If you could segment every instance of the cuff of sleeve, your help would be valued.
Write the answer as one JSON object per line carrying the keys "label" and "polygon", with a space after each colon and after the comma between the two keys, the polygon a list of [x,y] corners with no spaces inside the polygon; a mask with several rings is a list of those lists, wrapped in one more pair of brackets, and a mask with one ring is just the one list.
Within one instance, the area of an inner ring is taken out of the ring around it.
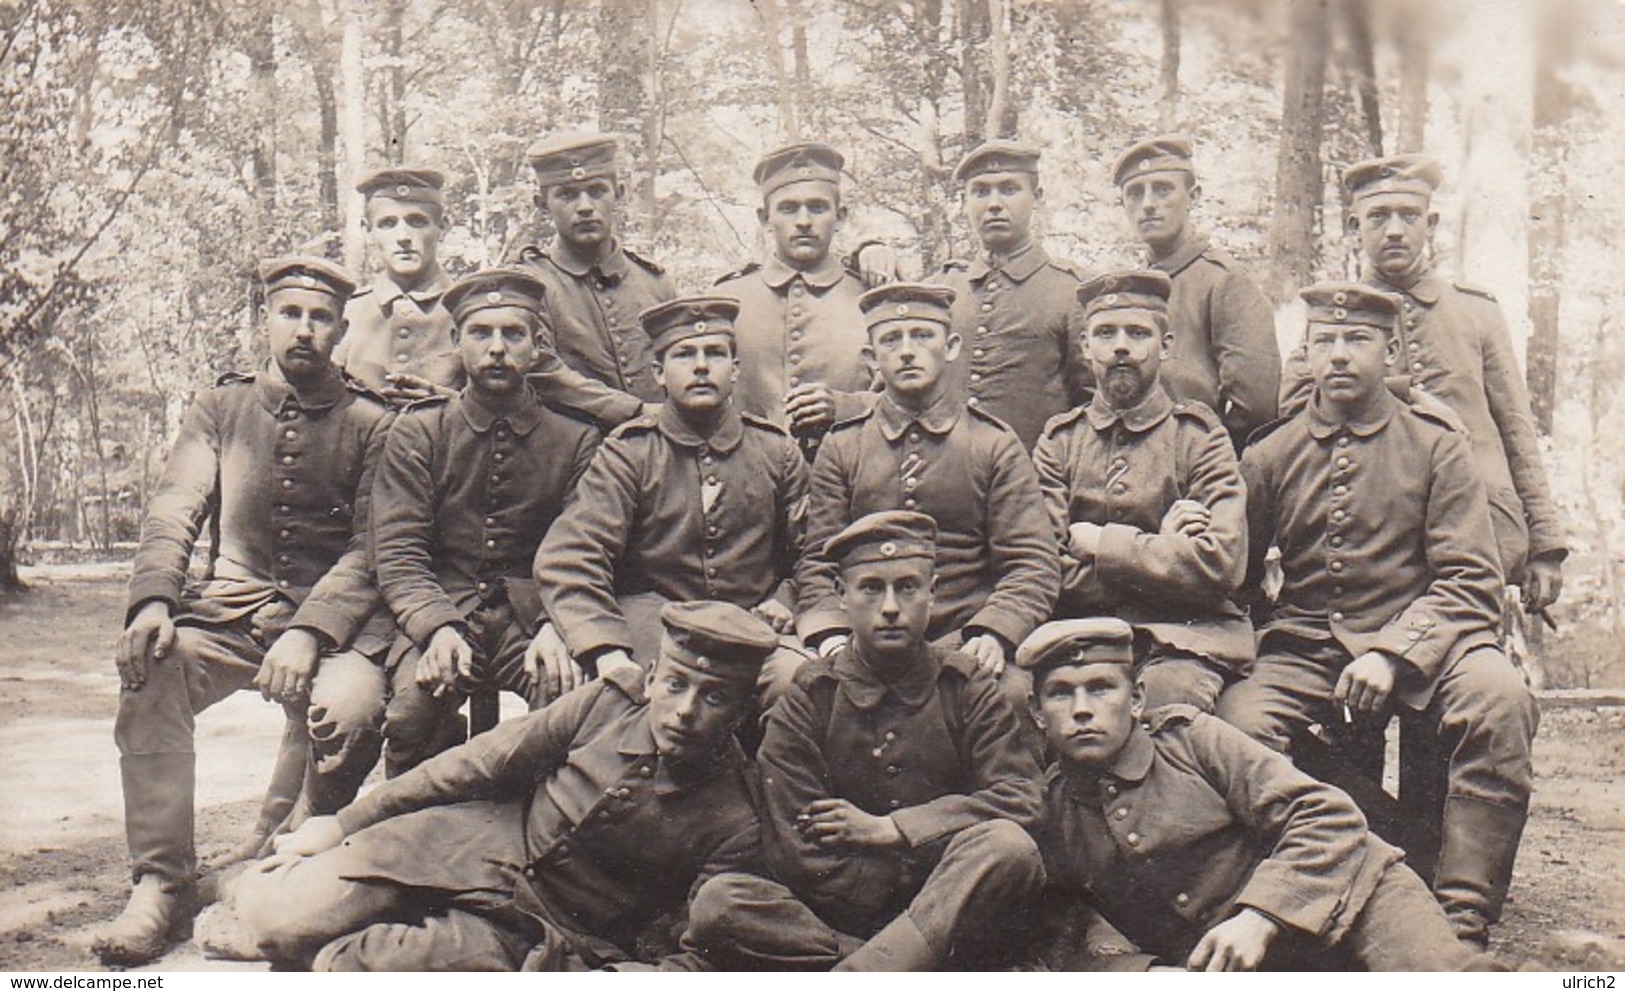
{"label": "cuff of sleeve", "polygon": [[900,809],[890,813],[889,817],[910,847],[916,849],[946,834],[941,824],[931,810],[921,806]]}
{"label": "cuff of sleeve", "polygon": [[618,649],[631,654],[633,646],[630,630],[625,620],[619,617],[602,617],[571,625],[568,629],[560,623],[558,627],[572,655],[584,657]]}
{"label": "cuff of sleeve", "polygon": [[445,626],[462,626],[465,622],[465,617],[448,600],[442,603],[435,603],[401,616],[401,627],[415,644],[421,648],[425,648],[436,631]]}
{"label": "cuff of sleeve", "polygon": [[1367,649],[1381,652],[1415,672],[1425,680],[1430,680],[1437,672],[1449,645],[1439,640],[1430,628],[1407,624],[1403,626],[1391,626],[1381,631]]}
{"label": "cuff of sleeve", "polygon": [[829,635],[837,633],[850,633],[850,627],[843,612],[839,610],[821,609],[807,612],[797,618],[797,631],[804,642],[810,645]]}
{"label": "cuff of sleeve", "polygon": [[356,617],[327,603],[309,597],[299,608],[290,626],[309,629],[329,642],[332,649],[343,649],[348,647],[358,631],[370,615]]}
{"label": "cuff of sleeve", "polygon": [[126,623],[147,603],[153,601],[162,601],[169,605],[173,614],[181,598],[181,588],[168,579],[158,576],[139,576],[132,579],[129,590]]}
{"label": "cuff of sleeve", "polygon": [[1007,647],[1018,645],[1032,632],[1033,625],[996,608],[985,608],[973,616],[966,626],[967,636],[972,628],[978,628],[995,634],[1001,638]]}
{"label": "cuff of sleeve", "polygon": [[1314,935],[1322,935],[1330,929],[1333,917],[1343,898],[1333,899],[1328,892],[1304,884],[1293,868],[1266,860],[1258,866],[1236,901],[1237,908],[1251,908],[1264,914],[1284,927],[1289,927]]}
{"label": "cuff of sleeve", "polygon": [[1103,581],[1110,582],[1117,578],[1121,572],[1135,558],[1134,538],[1142,532],[1138,529],[1121,523],[1108,523],[1103,527],[1095,558],[1095,567]]}

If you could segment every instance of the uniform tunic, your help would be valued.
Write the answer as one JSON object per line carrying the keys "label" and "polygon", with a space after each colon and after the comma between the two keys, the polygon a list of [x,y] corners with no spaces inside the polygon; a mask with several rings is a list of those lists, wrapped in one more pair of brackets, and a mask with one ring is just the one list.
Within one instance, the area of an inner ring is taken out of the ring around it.
{"label": "uniform tunic", "polygon": [[618,246],[601,262],[583,268],[560,253],[556,242],[544,248],[526,247],[520,261],[546,285],[546,304],[553,347],[543,356],[533,377],[544,397],[582,411],[604,426],[614,426],[640,414],[643,402],[662,402],[663,391],[654,378],[652,347],[638,320],[639,312],[677,296],[675,285],[661,266]]}
{"label": "uniform tunic", "polygon": [[441,298],[452,282],[443,271],[439,271],[419,289],[404,291],[384,273],[351,296],[344,315],[349,327],[333,354],[333,364],[374,392],[387,388],[385,374],[404,373],[423,378],[436,385],[457,388],[466,380],[452,339],[453,321]]}
{"label": "uniform tunic", "polygon": [[866,325],[856,302],[864,290],[863,282],[831,258],[809,273],[795,270],[774,255],[764,264],[752,264],[717,281],[716,292],[738,298],[741,309],[734,323],[741,373],[734,400],[743,410],[788,427],[783,398],[790,389],[803,384],[822,383],[834,392],[836,420],[852,417],[874,403],[873,373],[860,352],[867,343]]}
{"label": "uniform tunic", "polygon": [[[1120,413],[1097,396],[1086,406],[1050,421],[1033,454],[1045,501],[1063,548],[1068,547],[1067,526],[1078,521],[1098,524],[1104,529],[1094,561],[1085,564],[1063,550],[1063,588],[1057,616],[1117,615],[1151,636],[1157,643],[1217,662],[1243,675],[1254,656],[1252,626],[1230,597],[1243,581],[1247,560],[1245,487],[1225,429],[1211,410],[1201,403],[1176,403],[1161,389],[1153,389],[1139,405]],[[1172,503],[1183,498],[1208,507],[1212,516],[1205,531],[1193,537],[1161,532],[1162,521]]]}
{"label": "uniform tunic", "polygon": [[1031,450],[1048,419],[1086,401],[1093,384],[1092,372],[1080,347],[1084,317],[1075,295],[1083,274],[1070,263],[1051,259],[1037,243],[995,269],[985,260],[951,263],[934,280],[953,288],[957,295],[951,309],[952,330],[963,339],[961,359],[949,366],[952,379],[967,403],[1002,420],[1015,431],[1024,447]]}
{"label": "uniform tunic", "polygon": [[1151,261],[1149,267],[1166,272],[1173,280],[1168,313],[1173,342],[1160,373],[1163,385],[1175,400],[1202,402],[1218,413],[1239,450],[1251,431],[1275,418],[1281,374],[1281,362],[1272,309],[1266,296],[1229,254],[1213,245],[1205,234],[1193,237],[1168,257]]}
{"label": "uniform tunic", "polygon": [[[1446,403],[1462,420],[1487,493],[1503,572],[1510,583],[1521,583],[1529,557],[1566,557],[1567,545],[1562,522],[1550,492],[1536,434],[1525,380],[1516,358],[1505,319],[1493,296],[1484,290],[1451,282],[1435,274],[1427,274],[1407,290],[1373,277],[1372,286],[1399,297],[1403,314],[1400,331],[1402,371],[1412,387]],[[1292,356],[1283,387],[1282,412],[1292,412],[1305,406],[1314,385],[1301,347]]]}
{"label": "uniform tunic", "polygon": [[702,438],[669,403],[656,415],[641,417],[612,432],[578,484],[576,499],[548,533],[536,555],[535,568],[546,611],[576,656],[617,648],[630,651],[642,641],[630,627],[616,599],[651,592],[673,601],[720,600],[749,609],[778,592],[800,552],[806,509],[807,469],[799,449],[784,430],[756,417],[730,411],[714,434]]}
{"label": "uniform tunic", "polygon": [[823,543],[853,521],[876,511],[906,509],[931,515],[938,524],[935,603],[928,636],[934,640],[967,628],[990,631],[1016,645],[1053,611],[1060,575],[1057,544],[1030,459],[1015,432],[979,407],[968,408],[950,395],[916,418],[885,397],[870,411],[836,425],[825,439],[812,470],[807,550],[798,567],[798,631],[809,641],[847,628],[834,585],[837,568],[820,554]]}

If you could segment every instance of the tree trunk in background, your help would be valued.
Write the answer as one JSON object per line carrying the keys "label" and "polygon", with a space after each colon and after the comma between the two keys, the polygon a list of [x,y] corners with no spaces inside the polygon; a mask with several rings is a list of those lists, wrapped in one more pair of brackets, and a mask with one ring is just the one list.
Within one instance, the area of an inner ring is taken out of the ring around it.
{"label": "tree trunk in background", "polygon": [[1179,0],[1160,0],[1160,20],[1162,47],[1159,75],[1158,125],[1160,130],[1167,132],[1177,129],[1179,122],[1179,75],[1181,55],[1181,30]]}
{"label": "tree trunk in background", "polygon": [[1431,43],[1423,32],[1403,33],[1397,41],[1399,57],[1399,82],[1400,88],[1397,137],[1394,150],[1395,154],[1423,152],[1429,103],[1428,95]]}
{"label": "tree trunk in background", "polygon": [[[650,64],[657,18],[651,16],[659,0],[600,0],[596,26],[601,49],[598,65],[599,130],[636,139],[641,145],[645,136],[646,93],[644,76]],[[633,203],[626,204],[630,217],[647,237],[654,218],[653,162],[645,158],[636,163],[640,180]],[[639,156],[639,146],[626,147],[623,142],[623,151]]]}
{"label": "tree trunk in background", "polygon": [[17,592],[26,590],[27,586],[21,580],[17,565],[16,554],[21,532],[16,523],[16,514],[14,508],[7,506],[0,514],[0,592]]}
{"label": "tree trunk in background", "polygon": [[1369,6],[1366,0],[1341,0],[1341,7],[1348,38],[1350,68],[1354,81],[1368,157],[1377,157],[1383,155],[1383,134]]}
{"label": "tree trunk in background", "polygon": [[922,207],[919,217],[921,272],[935,272],[947,255],[949,235],[949,199],[946,188],[950,169],[943,161],[941,125],[941,105],[945,96],[949,57],[942,43],[942,21],[943,9],[941,0],[922,0],[917,9],[917,30],[927,55],[923,75],[922,95],[917,109],[921,194],[918,200]]}
{"label": "tree trunk in background", "polygon": [[1532,123],[1534,134],[1530,172],[1533,184],[1529,223],[1529,317],[1532,330],[1525,365],[1532,409],[1539,431],[1551,434],[1557,393],[1560,342],[1561,266],[1565,244],[1565,167],[1575,94],[1558,70],[1568,63],[1573,48],[1567,20],[1546,10],[1541,20],[1540,43],[1536,56]]}
{"label": "tree trunk in background", "polygon": [[394,166],[407,162],[407,137],[408,125],[404,103],[406,94],[406,71],[402,59],[405,0],[387,0],[382,6],[382,21],[379,32],[384,58],[383,98],[379,115],[383,149],[386,161]]}
{"label": "tree trunk in background", "polygon": [[986,74],[983,69],[979,49],[989,30],[989,3],[996,0],[957,0],[956,10],[959,50],[959,71],[962,85],[964,109],[964,146],[967,150],[980,144],[989,137],[989,111]]}
{"label": "tree trunk in background", "polygon": [[1011,95],[1012,73],[1010,46],[1011,20],[1012,14],[1010,0],[988,0],[989,34],[992,89],[987,118],[989,130],[1001,138],[1016,138],[1019,127],[1019,110]]}
{"label": "tree trunk in background", "polygon": [[[295,19],[298,30],[305,43],[310,62],[312,78],[317,97],[319,122],[318,167],[318,181],[321,206],[321,222],[324,232],[331,235],[340,233],[340,212],[337,170],[339,135],[338,103],[334,85],[337,69],[328,41],[323,35],[320,16],[316,7],[312,5]],[[319,252],[331,255],[330,249]]]}
{"label": "tree trunk in background", "polygon": [[781,42],[781,12],[778,0],[756,0],[754,6],[759,16],[764,42],[764,50],[769,68],[775,83],[778,104],[780,131],[785,141],[799,141],[801,136],[793,85],[785,64]]}
{"label": "tree trunk in background", "polygon": [[1277,304],[1290,298],[1309,281],[1315,266],[1315,230],[1323,195],[1321,145],[1324,122],[1324,89],[1328,47],[1326,0],[1309,0],[1295,4],[1292,9],[1290,51],[1286,67],[1284,102],[1277,162],[1276,189],[1270,235],[1272,261],[1268,289]]}
{"label": "tree trunk in background", "polygon": [[263,239],[274,222],[277,199],[277,176],[276,163],[279,111],[276,80],[277,64],[274,15],[272,7],[256,5],[249,10],[250,23],[246,26],[244,49],[249,59],[251,102],[258,112],[258,136],[251,155],[251,173],[259,219],[255,226]]}
{"label": "tree trunk in background", "polygon": [[340,122],[344,152],[343,173],[343,261],[349,271],[359,271],[365,259],[365,240],[362,226],[364,197],[353,189],[354,183],[366,168],[366,112],[367,92],[363,59],[364,28],[360,6],[362,0],[349,0],[341,6],[340,74],[342,93]]}

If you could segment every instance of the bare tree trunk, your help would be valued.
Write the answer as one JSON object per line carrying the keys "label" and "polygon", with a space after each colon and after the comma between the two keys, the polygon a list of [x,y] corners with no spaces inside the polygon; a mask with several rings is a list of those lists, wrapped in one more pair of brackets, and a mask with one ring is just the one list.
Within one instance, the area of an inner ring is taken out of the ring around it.
{"label": "bare tree trunk", "polygon": [[798,109],[798,120],[805,121],[807,117],[806,108],[812,83],[809,62],[809,49],[807,31],[799,0],[785,0],[787,12],[792,24],[792,57],[795,101]]}
{"label": "bare tree trunk", "polygon": [[984,75],[978,49],[989,28],[989,4],[996,0],[957,0],[956,9],[959,49],[959,73],[962,85],[964,110],[964,148],[968,150],[983,142],[988,136],[989,108]]}
{"label": "bare tree trunk", "polygon": [[359,0],[347,0],[341,6],[340,80],[342,87],[342,99],[340,103],[340,122],[344,152],[343,215],[344,219],[342,256],[345,266],[352,271],[359,271],[365,257],[365,240],[362,226],[364,197],[353,189],[354,182],[366,168],[366,86],[362,52],[364,30]]}
{"label": "bare tree trunk", "polygon": [[21,531],[17,524],[17,514],[13,507],[7,506],[0,514],[0,592],[21,592],[27,590],[27,585],[21,580],[17,563],[17,553]]}
{"label": "bare tree trunk", "polygon": [[407,160],[407,139],[408,125],[404,103],[406,94],[406,73],[403,60],[403,22],[406,0],[386,0],[382,8],[383,23],[380,31],[385,59],[384,86],[385,97],[380,116],[385,158],[391,164],[401,164]]}
{"label": "bare tree trunk", "polygon": [[[320,136],[318,152],[318,183],[322,212],[321,219],[324,232],[330,235],[340,233],[340,208],[337,158],[339,137],[338,104],[334,86],[335,66],[333,59],[325,52],[327,45],[325,38],[306,33],[310,51],[312,77],[317,96]],[[319,26],[308,27],[307,32],[319,32]]]}
{"label": "bare tree trunk", "polygon": [[1423,32],[1402,33],[1398,43],[1400,104],[1396,153],[1419,153],[1424,149],[1426,125],[1429,105],[1428,93],[1431,53],[1431,43]]}
{"label": "bare tree trunk", "polygon": [[277,175],[276,164],[279,111],[276,80],[277,62],[275,39],[274,9],[269,6],[254,5],[249,12],[250,22],[246,29],[244,46],[250,65],[250,102],[258,118],[258,133],[251,157],[251,172],[257,207],[260,217],[256,227],[263,233],[269,230],[274,221],[277,198]]}
{"label": "bare tree trunk", "polygon": [[1354,78],[1365,138],[1367,156],[1376,157],[1383,155],[1383,136],[1369,6],[1366,0],[1343,0],[1341,5],[1349,42],[1350,68]]}
{"label": "bare tree trunk", "polygon": [[949,172],[943,161],[941,141],[941,104],[946,92],[948,57],[942,41],[943,0],[922,0],[917,9],[918,28],[923,46],[927,53],[922,96],[918,110],[921,196],[921,211],[919,216],[921,271],[934,272],[947,256],[949,236],[948,201],[945,185]]}
{"label": "bare tree trunk", "polygon": [[1179,0],[1160,0],[1160,19],[1162,42],[1162,54],[1159,73],[1160,91],[1158,111],[1159,128],[1164,131],[1174,131],[1179,125],[1179,75],[1181,56],[1181,29]]}
{"label": "bare tree trunk", "polygon": [[758,13],[764,37],[764,50],[775,84],[778,104],[780,131],[789,142],[799,140],[801,136],[793,85],[785,65],[781,43],[781,12],[778,0],[757,0],[753,5]]}
{"label": "bare tree trunk", "polygon": [[638,136],[644,154],[636,198],[630,211],[649,235],[654,222],[654,157],[648,143],[652,128],[648,100],[654,81],[650,72],[658,65],[654,36],[658,23],[659,0],[600,0],[597,25],[601,53],[599,60],[599,127],[602,132]]}
{"label": "bare tree trunk", "polygon": [[1534,183],[1529,219],[1529,314],[1531,333],[1525,367],[1532,409],[1539,431],[1551,434],[1557,392],[1562,265],[1565,242],[1565,162],[1575,95],[1558,70],[1566,63],[1571,46],[1566,19],[1548,14],[1542,18],[1541,43],[1537,51],[1533,100],[1533,143],[1530,173]]}
{"label": "bare tree trunk", "polygon": [[988,112],[989,127],[1001,138],[1013,138],[1017,135],[1019,120],[1018,107],[1011,97],[1011,82],[1012,70],[1010,48],[1011,19],[1012,13],[1010,0],[987,0],[988,4],[992,91]]}
{"label": "bare tree trunk", "polygon": [[1278,157],[1274,211],[1270,235],[1273,261],[1268,288],[1277,303],[1288,298],[1313,275],[1315,256],[1315,229],[1324,191],[1320,153],[1324,123],[1324,90],[1328,48],[1326,0],[1301,0],[1292,7],[1291,30]]}

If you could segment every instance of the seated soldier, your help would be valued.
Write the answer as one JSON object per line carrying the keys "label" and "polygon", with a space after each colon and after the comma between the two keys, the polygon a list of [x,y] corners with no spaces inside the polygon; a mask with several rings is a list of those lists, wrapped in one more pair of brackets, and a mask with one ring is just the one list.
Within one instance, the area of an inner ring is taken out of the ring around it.
{"label": "seated soldier", "polygon": [[1402,853],[1369,833],[1360,812],[1345,794],[1296,770],[1289,761],[1222,722],[1187,706],[1167,706],[1138,723],[1141,695],[1132,678],[1132,629],[1120,619],[1100,617],[1049,622],[1023,643],[1016,661],[1033,675],[1033,710],[1056,761],[1044,777],[1045,803],[1037,835],[1052,890],[1086,902],[1146,954],[1073,963],[1103,969],[1143,968],[1154,963],[1205,971],[1280,969],[1456,970],[1477,959],[1454,939],[1451,927],[1419,878],[1401,862]]}
{"label": "seated soldier", "polygon": [[732,298],[696,295],[647,309],[640,317],[653,346],[655,378],[671,398],[656,412],[621,425],[605,442],[577,487],[575,500],[548,533],[536,554],[535,569],[546,611],[563,639],[542,652],[544,664],[569,687],[586,671],[600,675],[611,665],[650,665],[659,636],[658,612],[665,601],[722,600],[750,610],[787,637],[789,645],[764,668],[764,682],[787,684],[802,656],[794,642],[788,579],[800,549],[806,509],[807,469],[800,451],[785,429],[737,408],[733,398],[740,371],[733,322],[739,306]]}
{"label": "seated soldier", "polygon": [[1309,307],[1306,349],[1316,386],[1306,409],[1256,434],[1241,461],[1248,494],[1250,585],[1261,580],[1265,551],[1279,546],[1284,583],[1262,626],[1258,660],[1250,676],[1225,690],[1217,713],[1255,739],[1289,752],[1310,727],[1387,722],[1396,704],[1412,709],[1433,733],[1448,764],[1439,856],[1431,886],[1460,938],[1483,947],[1504,903],[1532,789],[1531,747],[1540,714],[1532,695],[1496,643],[1502,585],[1488,503],[1469,442],[1448,412],[1403,404],[1386,389],[1383,376],[1398,356],[1396,299],[1356,283],[1309,286],[1302,294]]}
{"label": "seated soldier", "polygon": [[1230,597],[1243,578],[1246,562],[1245,492],[1227,430],[1213,410],[1198,401],[1174,401],[1161,386],[1160,369],[1173,337],[1168,320],[1169,277],[1158,271],[1121,272],[1096,278],[1078,290],[1085,307],[1084,349],[1098,386],[1089,404],[1050,420],[1032,454],[1048,509],[1063,540],[1063,585],[1056,616],[1114,615],[1132,622],[1136,631],[1137,681],[1148,708],[1182,702],[1211,713],[1226,680],[1244,674],[1254,655],[1252,626]]}
{"label": "seated soldier", "polygon": [[1036,850],[1025,830],[1037,808],[1035,745],[998,688],[976,669],[972,658],[926,642],[935,584],[935,525],[929,517],[908,511],[866,515],[830,540],[824,554],[839,567],[838,594],[850,618],[853,638],[837,655],[805,664],[792,687],[768,713],[758,760],[762,796],[764,855],[777,880],[735,872],[714,878],[695,895],[687,938],[714,966],[755,969],[931,970],[946,966],[975,969],[1001,963],[1043,881]]}
{"label": "seated soldier", "polygon": [[929,640],[962,650],[987,672],[1004,677],[1014,706],[1025,707],[1026,683],[1007,662],[1016,645],[1052,612],[1059,584],[1059,556],[1032,463],[1014,431],[953,391],[944,373],[960,353],[961,338],[950,330],[951,288],[900,282],[871,290],[860,299],[870,335],[863,354],[878,367],[885,393],[872,409],[836,424],[823,442],[812,471],[806,553],[797,567],[798,629],[807,643],[827,655],[841,647],[849,622],[838,600],[835,563],[820,553],[824,543],[858,518],[881,510],[916,510],[932,517],[938,525],[935,592],[927,630]]}
{"label": "seated soldier", "polygon": [[615,670],[539,711],[514,719],[379,786],[334,817],[317,817],[276,843],[279,853],[299,855],[267,861],[238,881],[235,898],[242,923],[270,960],[322,970],[581,970],[633,959],[636,937],[654,917],[683,906],[692,889],[711,876],[750,865],[758,848],[758,829],[734,732],[747,711],[760,665],[778,642],[771,629],[735,606],[702,601],[669,605],[661,612],[667,631],[659,657],[646,679],[627,667]]}
{"label": "seated soldier", "polygon": [[451,336],[468,384],[457,396],[420,399],[400,415],[392,429],[374,488],[373,542],[378,585],[401,630],[389,658],[392,688],[385,724],[387,775],[394,777],[462,739],[459,705],[465,695],[483,684],[513,691],[535,709],[560,693],[538,674],[540,600],[529,570],[537,547],[562,510],[601,439],[597,429],[542,402],[525,383],[543,334],[544,285],[525,270],[491,268],[459,281],[444,296],[454,322]]}
{"label": "seated soldier", "polygon": [[[257,374],[229,374],[190,407],[148,509],[130,581],[127,626],[117,646],[121,691],[115,727],[125,804],[125,823],[135,887],[126,910],[94,937],[93,948],[105,964],[148,963],[190,922],[197,863],[194,843],[195,715],[251,683],[286,707],[313,742],[309,748],[284,747],[305,779],[304,803],[315,812],[333,812],[350,799],[377,757],[384,686],[379,664],[385,641],[365,628],[379,601],[367,567],[365,530],[372,474],[387,430],[387,410],[379,397],[346,383],[330,359],[346,328],[341,314],[354,284],[342,270],[320,258],[295,257],[264,262],[259,271],[265,294],[262,318],[272,357]],[[206,518],[211,522],[211,558],[202,582],[188,582],[188,565]]]}

